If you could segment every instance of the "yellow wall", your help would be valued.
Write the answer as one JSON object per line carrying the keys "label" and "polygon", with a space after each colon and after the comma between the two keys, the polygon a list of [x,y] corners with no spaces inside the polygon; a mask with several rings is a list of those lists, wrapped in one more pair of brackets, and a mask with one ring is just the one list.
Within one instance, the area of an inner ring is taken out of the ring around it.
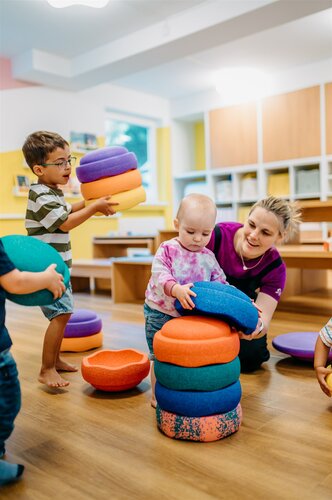
{"label": "yellow wall", "polygon": [[[31,180],[35,180],[35,176],[24,164],[24,160],[21,151],[13,151],[0,154],[0,215],[0,236],[11,234],[26,234],[24,226],[24,218],[27,202],[27,194],[19,197],[13,195],[14,180],[16,175],[27,175]],[[157,129],[157,156],[158,188],[161,201],[165,201],[165,206],[156,205],[138,206],[124,213],[121,217],[140,218],[158,216],[164,216],[166,228],[172,226],[172,193],[170,147],[170,128]],[[71,239],[74,258],[92,258],[92,237],[118,231],[118,216],[113,217],[93,217],[80,226],[71,231]],[[68,198],[69,203],[76,203],[80,198]],[[75,156],[79,156],[76,152],[72,152]],[[98,145],[103,145],[100,139]],[[135,226],[132,231],[135,232]]]}
{"label": "yellow wall", "polygon": [[194,153],[195,157],[195,169],[199,170],[203,170],[206,168],[205,155],[205,132],[203,120],[194,124],[194,139],[195,145],[194,143],[195,151]]}
{"label": "yellow wall", "polygon": [[170,128],[167,127],[157,129],[157,164],[159,197],[160,201],[166,202],[165,212],[164,210],[166,228],[173,228],[173,208],[172,187],[171,164],[171,149]]}

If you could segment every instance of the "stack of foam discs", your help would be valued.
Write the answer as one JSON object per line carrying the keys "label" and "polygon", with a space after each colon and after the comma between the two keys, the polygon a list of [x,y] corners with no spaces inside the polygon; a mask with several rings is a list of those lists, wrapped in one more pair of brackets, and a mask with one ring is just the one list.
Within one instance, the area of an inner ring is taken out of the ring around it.
{"label": "stack of foam discs", "polygon": [[103,339],[101,318],[93,311],[82,309],[77,309],[71,316],[70,320],[68,322],[64,333],[64,337],[61,344],[60,352],[81,352],[100,347],[102,346]]}
{"label": "stack of foam discs", "polygon": [[[137,167],[137,159],[134,153],[128,151],[125,147],[117,146],[107,147],[87,153],[80,161],[80,165],[76,170],[77,177],[81,184],[81,192],[87,204],[91,204],[99,198],[106,196],[111,196],[110,202],[119,204],[113,206],[114,212],[123,211],[129,209],[146,200],[146,195],[142,183],[141,175]],[[102,215],[100,212],[95,215]]]}
{"label": "stack of foam discs", "polygon": [[155,336],[153,345],[156,358],[154,368],[157,381],[155,391],[157,402],[157,425],[163,433],[172,438],[195,441],[212,441],[219,440],[237,431],[241,423],[242,413],[240,402],[241,396],[239,352],[239,336],[232,332],[228,324],[217,319],[200,316],[187,316],[173,319],[166,323]]}

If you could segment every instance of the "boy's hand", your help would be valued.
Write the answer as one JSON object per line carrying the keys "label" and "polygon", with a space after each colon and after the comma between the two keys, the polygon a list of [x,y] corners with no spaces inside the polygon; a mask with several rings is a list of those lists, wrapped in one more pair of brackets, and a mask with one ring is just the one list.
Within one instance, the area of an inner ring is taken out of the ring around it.
{"label": "boy's hand", "polygon": [[56,265],[57,264],[51,264],[44,272],[46,275],[47,280],[47,284],[46,288],[53,294],[54,299],[57,299],[61,297],[66,289],[66,288],[63,282],[63,276],[57,272],[55,271]]}
{"label": "boy's hand", "polygon": [[326,376],[332,373],[332,370],[324,367],[325,366],[318,366],[320,367],[315,367],[315,370],[317,379],[322,391],[329,397],[331,397],[332,395],[332,389],[327,385],[326,380]]}
{"label": "boy's hand", "polygon": [[105,196],[107,197],[102,197],[97,200],[96,201],[93,205],[96,209],[96,212],[100,212],[107,216],[112,215],[113,215],[117,212],[111,207],[118,205],[118,203],[109,201],[111,200],[111,196]]}
{"label": "boy's hand", "polygon": [[195,306],[191,298],[191,296],[196,297],[196,293],[189,289],[193,286],[193,282],[188,284],[182,285],[177,284],[173,286],[172,291],[172,296],[178,299],[181,305],[184,309],[188,309],[190,310],[194,308]]}

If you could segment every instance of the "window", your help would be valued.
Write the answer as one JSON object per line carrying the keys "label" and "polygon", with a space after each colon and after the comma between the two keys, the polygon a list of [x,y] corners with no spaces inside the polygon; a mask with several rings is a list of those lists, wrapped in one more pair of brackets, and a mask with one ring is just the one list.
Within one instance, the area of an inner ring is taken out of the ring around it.
{"label": "window", "polygon": [[157,177],[156,166],[156,150],[155,146],[156,142],[155,122],[134,117],[125,116],[112,114],[106,122],[106,146],[124,146],[131,152],[135,153],[138,163],[138,167],[142,176],[142,183],[146,193],[148,203],[154,203],[158,201]]}

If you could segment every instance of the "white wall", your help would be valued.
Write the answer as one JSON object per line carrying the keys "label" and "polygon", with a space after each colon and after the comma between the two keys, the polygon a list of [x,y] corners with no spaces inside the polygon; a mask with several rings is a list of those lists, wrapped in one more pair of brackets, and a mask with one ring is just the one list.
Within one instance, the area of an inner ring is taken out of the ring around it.
{"label": "white wall", "polygon": [[[280,74],[271,75],[271,83],[269,88],[268,95],[275,95],[292,91],[332,81],[332,59],[309,65],[293,68]],[[180,99],[176,99],[171,102],[171,117],[175,119],[197,114],[212,109],[238,104],[237,100],[228,101],[224,99],[214,90],[199,93]]]}
{"label": "white wall", "polygon": [[159,127],[169,122],[169,102],[164,99],[123,88],[110,85],[102,85],[82,92],[71,92],[45,87],[32,87],[4,90],[0,92],[0,152],[9,151],[20,149],[27,135],[36,130],[48,130],[57,132],[68,140],[70,131],[87,132],[101,136],[105,134],[105,121],[107,109],[120,111],[154,119]]}

